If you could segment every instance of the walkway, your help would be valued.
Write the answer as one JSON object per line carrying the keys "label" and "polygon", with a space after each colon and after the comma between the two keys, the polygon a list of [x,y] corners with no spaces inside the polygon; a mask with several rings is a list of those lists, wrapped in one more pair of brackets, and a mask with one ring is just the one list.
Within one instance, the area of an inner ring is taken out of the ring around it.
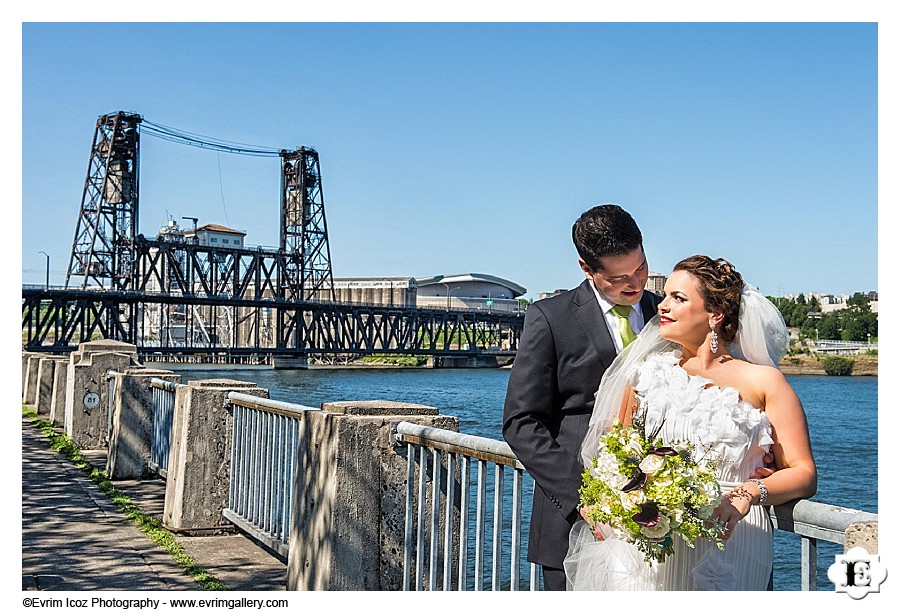
{"label": "walkway", "polygon": [[[51,449],[45,436],[23,417],[22,429],[22,590],[199,590],[199,585],[186,575],[170,554],[156,545],[134,524],[66,457]],[[285,590],[287,566],[239,533],[224,536],[178,537],[178,541],[195,561],[232,590]],[[164,482],[160,480],[116,482],[116,486],[150,515],[161,517],[164,497]],[[86,452],[85,456],[96,465],[105,466],[105,452]]]}

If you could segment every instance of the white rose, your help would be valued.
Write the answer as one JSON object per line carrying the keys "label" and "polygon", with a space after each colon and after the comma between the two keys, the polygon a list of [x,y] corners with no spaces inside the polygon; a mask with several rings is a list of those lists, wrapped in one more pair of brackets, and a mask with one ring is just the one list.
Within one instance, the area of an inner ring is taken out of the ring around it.
{"label": "white rose", "polygon": [[652,526],[641,526],[641,533],[648,538],[664,538],[670,530],[670,520],[664,515],[660,514],[656,525]]}
{"label": "white rose", "polygon": [[650,454],[641,461],[639,465],[640,470],[647,474],[653,474],[662,469],[665,464],[665,457],[653,454]]}
{"label": "white rose", "polygon": [[637,507],[645,502],[646,500],[643,490],[639,489],[629,492],[624,492],[620,495],[623,506],[627,508]]}

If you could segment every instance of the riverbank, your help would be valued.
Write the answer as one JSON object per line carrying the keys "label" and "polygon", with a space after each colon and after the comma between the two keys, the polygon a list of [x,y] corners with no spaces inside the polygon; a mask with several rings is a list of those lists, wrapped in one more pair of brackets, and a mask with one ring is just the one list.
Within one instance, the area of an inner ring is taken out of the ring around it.
{"label": "riverbank", "polygon": [[[419,365],[372,361],[368,362],[355,361],[343,364],[312,363],[307,367],[311,370],[326,370],[330,369],[341,370],[377,370],[381,369],[412,370],[420,369],[425,370],[435,368],[430,361]],[[152,362],[152,367],[182,371],[220,369],[224,371],[232,371],[273,370],[270,364],[220,364],[177,362]],[[779,364],[779,368],[785,375],[826,375],[824,368],[824,357],[802,356],[786,356]],[[878,376],[878,357],[850,357],[854,364],[851,376]],[[480,367],[500,369],[512,369],[512,363]],[[468,366],[455,366],[465,368]]]}
{"label": "riverbank", "polygon": [[[824,357],[818,357],[802,355],[784,357],[779,364],[779,369],[786,375],[826,375],[824,368]],[[852,376],[878,376],[878,357],[849,357],[853,362]]]}

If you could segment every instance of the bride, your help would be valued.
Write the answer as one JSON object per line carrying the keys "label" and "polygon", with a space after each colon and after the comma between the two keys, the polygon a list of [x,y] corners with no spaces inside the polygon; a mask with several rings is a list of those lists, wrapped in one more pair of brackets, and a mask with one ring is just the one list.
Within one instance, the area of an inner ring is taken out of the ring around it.
{"label": "bride", "polygon": [[[760,293],[744,285],[742,277],[729,262],[697,254],[678,263],[665,285],[664,298],[655,317],[620,355],[602,379],[582,453],[584,464],[589,467],[601,434],[606,432],[616,417],[627,425],[638,406],[645,411],[648,430],[661,423],[663,440],[688,440],[716,454],[722,498],[712,516],[726,526],[724,553],[708,540],[697,540],[693,549],[676,537],[674,553],[661,563],[648,564],[634,546],[617,538],[607,526],[578,521],[571,531],[569,549],[564,565],[569,590],[766,590],[772,567],[773,529],[765,507],[812,496],[818,485],[805,414],[797,395],[776,366],[787,350],[788,333],[778,309]],[[765,479],[752,478],[769,450],[774,456],[776,471]]]}

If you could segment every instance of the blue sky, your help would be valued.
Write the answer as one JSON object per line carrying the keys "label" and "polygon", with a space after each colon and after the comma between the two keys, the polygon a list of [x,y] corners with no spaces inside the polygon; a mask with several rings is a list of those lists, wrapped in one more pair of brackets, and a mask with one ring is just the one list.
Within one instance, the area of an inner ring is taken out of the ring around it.
{"label": "blue sky", "polygon": [[[576,285],[582,278],[570,236],[571,225],[582,211],[601,202],[617,202],[632,213],[642,228],[651,269],[666,273],[680,258],[698,252],[730,259],[749,281],[770,295],[809,291],[848,293],[877,289],[878,27],[873,23],[476,23],[143,24],[24,23],[22,29],[22,282],[43,283],[46,251],[51,255],[51,284],[65,281],[96,117],[119,110],[134,111],[153,122],[225,140],[277,148],[316,147],[320,156],[334,276],[415,276],[482,271],[526,286],[529,296]],[[177,145],[145,135],[142,141],[140,229],[153,236],[168,217],[191,216],[245,230],[250,244],[278,244],[278,159],[236,156]]]}

